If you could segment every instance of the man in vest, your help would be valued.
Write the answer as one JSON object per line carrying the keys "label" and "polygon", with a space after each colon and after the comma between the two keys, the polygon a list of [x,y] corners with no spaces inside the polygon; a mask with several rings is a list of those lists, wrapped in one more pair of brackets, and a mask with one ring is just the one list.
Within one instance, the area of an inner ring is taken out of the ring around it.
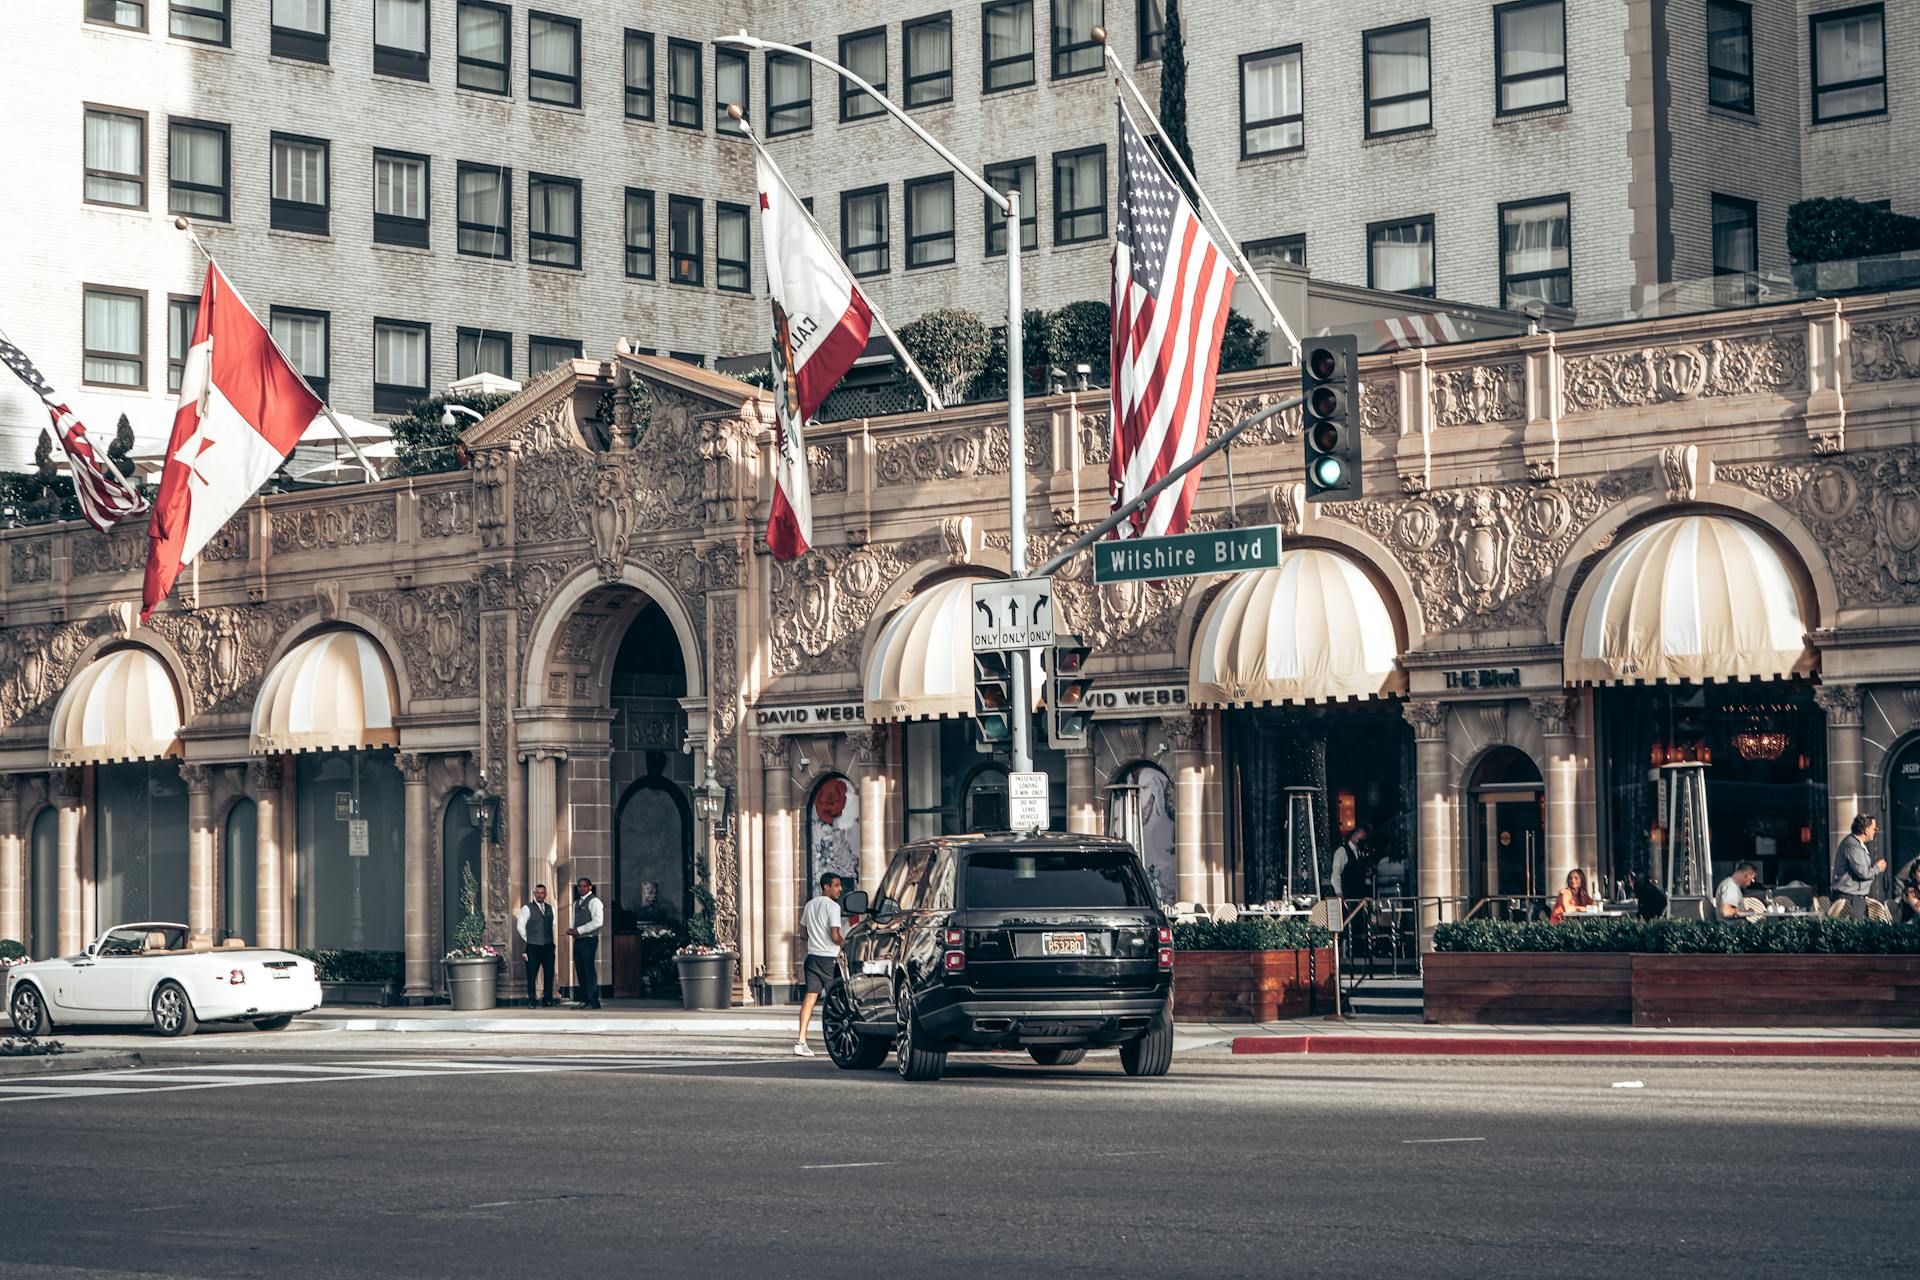
{"label": "man in vest", "polygon": [[[542,884],[534,887],[532,901],[522,906],[517,914],[516,927],[524,949],[527,994],[529,1006],[554,1006],[555,939],[556,935],[553,904],[549,901],[547,887]],[[536,998],[536,974],[544,972],[544,994]]]}
{"label": "man in vest", "polygon": [[604,908],[590,879],[581,876],[576,885],[572,927],[567,931],[573,940],[574,990],[578,1008],[598,1010],[601,1006],[600,989],[597,976],[596,961],[599,936],[604,920]]}

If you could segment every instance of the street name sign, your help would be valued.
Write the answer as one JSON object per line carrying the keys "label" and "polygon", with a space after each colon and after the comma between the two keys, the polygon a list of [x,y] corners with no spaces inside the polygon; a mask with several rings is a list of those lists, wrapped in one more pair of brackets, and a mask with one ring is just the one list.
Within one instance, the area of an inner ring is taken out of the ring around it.
{"label": "street name sign", "polygon": [[1008,774],[1009,826],[1014,831],[1040,831],[1048,828],[1050,816],[1049,809],[1048,776],[1044,771]]}
{"label": "street name sign", "polygon": [[1277,524],[1158,537],[1105,540],[1093,544],[1095,582],[1099,583],[1176,578],[1277,567],[1281,552],[1281,532]]}
{"label": "street name sign", "polygon": [[1052,582],[1048,576],[974,583],[972,590],[972,648],[975,653],[1051,647],[1055,641]]}

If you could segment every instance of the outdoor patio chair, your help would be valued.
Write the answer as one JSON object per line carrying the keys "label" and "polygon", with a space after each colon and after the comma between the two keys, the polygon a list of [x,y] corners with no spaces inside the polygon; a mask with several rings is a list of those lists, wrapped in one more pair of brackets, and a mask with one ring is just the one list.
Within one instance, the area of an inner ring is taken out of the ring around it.
{"label": "outdoor patio chair", "polygon": [[1870,921],[1893,924],[1893,915],[1887,903],[1876,898],[1868,898],[1866,902],[1867,906],[1867,917]]}
{"label": "outdoor patio chair", "polygon": [[1219,923],[1233,923],[1239,919],[1239,909],[1233,903],[1221,903],[1214,906],[1212,910],[1212,918]]}
{"label": "outdoor patio chair", "polygon": [[1765,914],[1767,909],[1765,902],[1759,898],[1749,895],[1744,895],[1742,901],[1742,912],[1750,916],[1756,916]]}
{"label": "outdoor patio chair", "polygon": [[1810,910],[1817,914],[1824,915],[1828,914],[1831,902],[1830,898],[1825,895],[1815,895],[1811,902]]}
{"label": "outdoor patio chair", "polygon": [[1845,917],[1848,913],[1848,904],[1846,898],[1834,898],[1826,907],[1824,913],[1828,918],[1838,918]]}

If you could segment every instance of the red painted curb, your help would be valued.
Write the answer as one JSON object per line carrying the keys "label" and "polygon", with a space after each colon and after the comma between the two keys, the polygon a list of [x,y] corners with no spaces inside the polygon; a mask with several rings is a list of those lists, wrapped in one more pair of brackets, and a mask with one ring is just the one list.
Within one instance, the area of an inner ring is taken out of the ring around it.
{"label": "red painted curb", "polygon": [[1920,1040],[1879,1041],[1865,1040],[1780,1041],[1772,1040],[1559,1039],[1495,1037],[1298,1035],[1236,1037],[1231,1044],[1234,1055],[1297,1054],[1476,1056],[1731,1057],[1908,1058],[1920,1058]]}

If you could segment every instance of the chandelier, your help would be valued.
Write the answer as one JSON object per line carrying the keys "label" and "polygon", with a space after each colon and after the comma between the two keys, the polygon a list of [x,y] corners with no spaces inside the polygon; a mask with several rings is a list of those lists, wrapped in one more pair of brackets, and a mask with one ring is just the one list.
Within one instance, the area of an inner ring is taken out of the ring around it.
{"label": "chandelier", "polygon": [[1777,761],[1784,753],[1789,743],[1788,735],[1783,731],[1755,727],[1735,734],[1732,738],[1733,744],[1743,759],[1750,762],[1765,761],[1770,762]]}

